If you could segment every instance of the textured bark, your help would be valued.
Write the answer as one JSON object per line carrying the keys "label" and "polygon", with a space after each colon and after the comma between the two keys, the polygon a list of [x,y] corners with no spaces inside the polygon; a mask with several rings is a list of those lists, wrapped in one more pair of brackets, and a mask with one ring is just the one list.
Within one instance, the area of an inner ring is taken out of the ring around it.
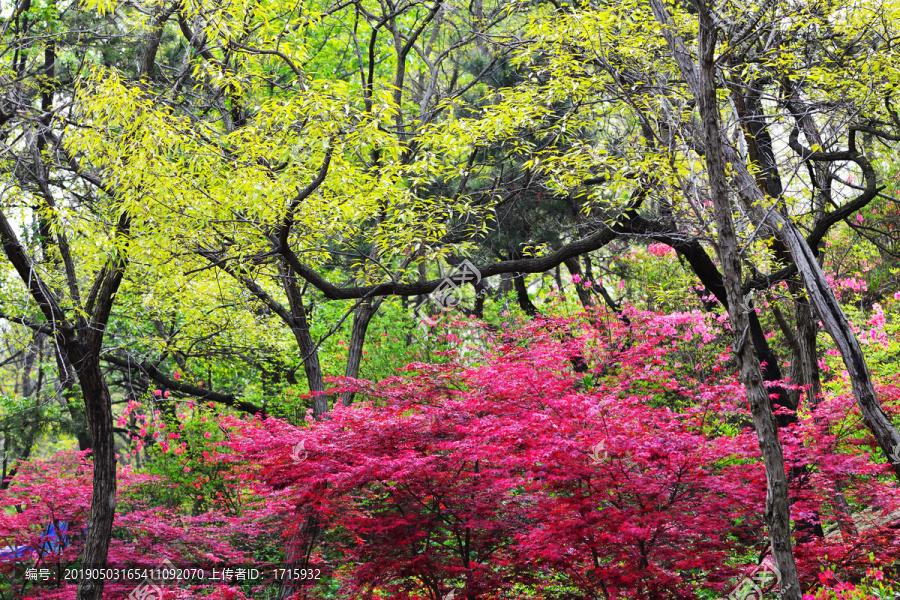
{"label": "textured bark", "polygon": [[84,451],[93,447],[93,442],[84,409],[82,397],[77,391],[75,387],[77,376],[74,366],[69,363],[66,354],[55,348],[55,358],[59,375],[59,381],[56,387],[56,393],[63,398],[72,423],[72,428],[78,441],[80,451]]}
{"label": "textured bark", "polygon": [[[384,298],[379,298],[374,303],[367,301],[360,304],[355,310],[348,353],[348,358],[345,371],[345,377],[358,378],[359,370],[362,359],[368,325],[382,303]],[[342,406],[350,406],[355,394],[351,392],[346,392],[341,395]]]}
{"label": "textured bark", "polygon": [[290,326],[300,349],[309,390],[313,397],[313,413],[315,417],[319,418],[329,411],[328,397],[325,393],[324,379],[318,354],[318,348],[311,334],[306,309],[303,303],[303,298],[296,279],[290,269],[286,269],[283,275],[283,282],[290,309]]}
{"label": "textured bark", "polygon": [[[890,463],[893,448],[900,447],[900,434],[880,406],[867,364],[858,341],[842,308],[816,260],[816,256],[807,241],[792,220],[777,211],[766,211],[763,206],[764,197],[749,172],[733,151],[725,147],[727,161],[731,162],[736,186],[744,197],[746,206],[756,217],[761,225],[767,225],[788,249],[800,275],[811,303],[823,324],[825,331],[831,336],[840,352],[851,381],[852,388],[866,425]],[[900,462],[891,464],[896,476],[900,481]],[[830,221],[831,217],[827,214],[822,221]],[[809,157],[815,160],[817,155],[810,153]],[[831,155],[818,155],[823,159]]]}
{"label": "textured bark", "polygon": [[699,22],[699,66],[694,63],[682,40],[674,34],[669,14],[661,0],[651,0],[651,6],[682,74],[687,81],[698,106],[706,150],[705,156],[711,197],[714,206],[723,281],[729,305],[729,315],[734,335],[734,354],[739,366],[741,380],[745,388],[766,471],[767,491],[765,518],[775,564],[782,576],[783,600],[801,600],[798,575],[792,551],[788,487],[782,448],[778,436],[778,430],[750,334],[750,320],[747,313],[741,310],[742,288],[740,250],[734,226],[720,126],[720,117],[716,94],[716,75],[714,59],[717,31],[710,8],[702,0],[697,3]]}
{"label": "textured bark", "polygon": [[801,297],[796,300],[795,305],[797,329],[797,352],[791,367],[796,366],[796,375],[795,380],[802,385],[808,386],[804,395],[809,406],[814,409],[818,405],[822,392],[819,369],[818,367],[817,344],[818,325],[812,307],[806,298]]}
{"label": "textured bark", "polygon": [[[867,364],[857,339],[843,310],[819,267],[811,250],[792,221],[782,217],[779,232],[790,249],[812,301],[826,330],[834,341],[841,354],[849,375],[854,393],[866,424],[889,461],[895,448],[900,448],[900,434],[880,406]],[[896,476],[900,480],[900,462],[892,464]]]}
{"label": "textured bark", "polygon": [[[83,568],[105,568],[116,506],[116,461],[110,393],[101,373],[99,359],[99,348],[90,348],[77,347],[72,354],[73,362],[76,366],[85,404],[87,418],[93,443],[92,451],[93,467],[91,509],[87,527],[87,537],[81,558]],[[79,584],[76,600],[100,600],[103,588],[103,579],[82,579]]]}
{"label": "textured bark", "polygon": [[[581,303],[584,308],[588,309],[593,306],[593,302],[589,292],[583,285],[576,284],[574,287]],[[564,261],[564,263],[571,275],[575,275],[582,276],[582,271],[580,261],[578,257],[573,257]]]}

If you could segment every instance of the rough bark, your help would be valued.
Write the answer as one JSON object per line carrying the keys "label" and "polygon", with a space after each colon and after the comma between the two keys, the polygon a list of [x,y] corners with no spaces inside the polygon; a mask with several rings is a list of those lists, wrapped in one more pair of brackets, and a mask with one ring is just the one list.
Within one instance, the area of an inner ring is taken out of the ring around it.
{"label": "rough bark", "polygon": [[[575,284],[575,289],[582,306],[587,310],[593,306],[593,301],[587,289],[582,285]],[[575,275],[582,276],[582,271],[580,261],[578,257],[573,257],[564,261],[564,263],[571,275]]]}
{"label": "rough bark", "polygon": [[[808,242],[791,219],[778,211],[763,209],[764,197],[749,172],[733,151],[724,145],[727,160],[731,162],[736,186],[744,197],[746,206],[756,217],[761,225],[767,225],[788,249],[800,275],[811,303],[823,324],[825,331],[831,336],[840,352],[851,381],[851,385],[865,423],[889,462],[894,448],[900,447],[900,433],[881,408],[867,364],[858,341],[840,304],[825,277]],[[845,153],[815,153],[809,152],[806,157],[812,160],[831,160],[835,154],[843,157]],[[869,164],[852,149],[847,155],[865,164]],[[896,476],[900,481],[900,462],[891,464]],[[859,197],[839,210],[843,213],[848,206],[857,204]],[[823,217],[822,222],[831,222],[834,214]]]}
{"label": "rough bark", "polygon": [[699,25],[698,43],[699,65],[694,63],[681,38],[676,35],[668,12],[661,0],[651,0],[651,6],[680,70],[697,102],[706,150],[705,157],[711,197],[714,206],[723,281],[729,305],[729,315],[734,335],[734,354],[739,366],[741,380],[745,388],[766,471],[767,491],[765,518],[775,564],[782,576],[782,597],[786,600],[801,600],[798,575],[792,551],[788,487],[782,448],[778,436],[777,426],[749,332],[750,322],[747,313],[741,310],[742,288],[740,250],[733,221],[725,159],[722,147],[719,109],[716,96],[716,75],[714,59],[717,32],[710,6],[701,0],[697,2]]}
{"label": "rough bark", "polygon": [[[368,326],[384,299],[380,298],[373,302],[367,301],[360,304],[355,310],[348,353],[348,358],[345,371],[345,377],[358,378]],[[342,406],[350,406],[354,397],[354,392],[344,392],[341,396]]]}
{"label": "rough bark", "polygon": [[[87,418],[93,443],[92,452],[93,468],[91,508],[87,528],[87,537],[81,558],[83,568],[105,568],[115,512],[117,486],[115,448],[110,394],[101,372],[99,360],[99,348],[78,347],[72,357],[76,367],[84,398]],[[79,584],[76,600],[98,600],[102,595],[103,579],[82,579]]]}
{"label": "rough bark", "polygon": [[314,417],[318,419],[329,411],[328,397],[325,393],[325,384],[318,353],[318,348],[311,334],[306,309],[303,302],[303,297],[292,271],[288,268],[284,271],[283,282],[290,309],[290,327],[300,350],[309,390],[312,395]]}

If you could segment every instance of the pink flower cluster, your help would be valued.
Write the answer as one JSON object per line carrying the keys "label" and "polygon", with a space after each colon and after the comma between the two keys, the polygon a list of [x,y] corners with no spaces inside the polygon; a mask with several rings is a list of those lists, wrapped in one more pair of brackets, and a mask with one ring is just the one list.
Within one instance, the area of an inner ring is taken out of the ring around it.
{"label": "pink flower cluster", "polygon": [[655,256],[662,257],[674,253],[674,249],[670,246],[666,244],[659,243],[649,244],[648,251]]}

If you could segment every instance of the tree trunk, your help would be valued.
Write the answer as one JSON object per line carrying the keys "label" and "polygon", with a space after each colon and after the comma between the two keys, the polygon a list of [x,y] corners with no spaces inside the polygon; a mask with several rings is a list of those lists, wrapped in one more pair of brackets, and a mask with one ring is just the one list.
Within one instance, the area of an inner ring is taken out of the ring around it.
{"label": "tree trunk", "polygon": [[[286,561],[288,570],[309,568],[311,554],[321,533],[322,528],[318,520],[313,514],[306,518],[299,535],[293,538],[303,540],[301,544],[290,544],[286,550]],[[276,600],[287,600],[294,592],[299,583],[290,578],[284,578],[280,586]]]}
{"label": "tree trunk", "polygon": [[283,284],[289,304],[291,316],[291,329],[299,346],[309,390],[313,397],[313,409],[314,417],[318,419],[329,411],[329,404],[325,389],[324,379],[319,359],[317,346],[311,334],[303,298],[293,271],[289,267],[285,266],[282,273]]}
{"label": "tree trunk", "polygon": [[518,302],[520,307],[528,316],[533,317],[537,315],[539,311],[538,310],[531,300],[528,293],[525,273],[519,273],[513,280],[514,285]]}
{"label": "tree trunk", "polygon": [[[373,304],[370,300],[362,302],[355,310],[348,353],[348,358],[345,373],[345,377],[358,378],[368,326],[372,318],[385,298],[380,296]],[[354,392],[345,392],[340,396],[343,406],[350,406],[354,397]]]}
{"label": "tree trunk", "polygon": [[714,59],[717,32],[710,6],[701,0],[697,2],[699,21],[698,45],[699,67],[693,63],[682,39],[676,36],[666,6],[659,0],[651,0],[651,6],[675,59],[697,102],[706,150],[705,156],[711,196],[714,207],[723,280],[729,305],[729,315],[734,336],[734,354],[739,366],[741,380],[745,388],[766,470],[767,492],[765,516],[775,564],[782,576],[783,600],[801,600],[798,575],[792,551],[788,487],[782,448],[768,393],[763,384],[763,376],[755,353],[748,314],[741,309],[742,290],[740,250],[734,226],[720,127],[720,117],[716,93],[716,69]]}
{"label": "tree trunk", "polygon": [[292,330],[302,355],[304,369],[310,393],[313,394],[313,409],[314,417],[319,418],[329,411],[328,397],[325,393],[324,379],[319,359],[317,346],[311,335],[305,309],[300,301],[298,310],[294,311],[295,324]]}
{"label": "tree trunk", "polygon": [[72,423],[72,427],[78,441],[80,451],[84,451],[93,447],[93,442],[82,405],[83,401],[74,388],[77,376],[74,366],[69,362],[65,353],[56,348],[54,352],[60,379],[56,392],[64,401]]}
{"label": "tree trunk", "polygon": [[[593,306],[593,302],[589,292],[583,285],[574,284],[575,290],[583,307],[587,310]],[[572,276],[576,275],[582,277],[582,271],[580,261],[578,257],[574,257],[563,261]]]}
{"label": "tree trunk", "polygon": [[[822,390],[818,365],[817,344],[818,325],[812,307],[806,298],[801,297],[795,302],[798,334],[797,338],[798,348],[797,364],[798,382],[807,387],[805,394],[809,406],[814,413],[821,398]],[[850,507],[843,492],[843,486],[841,480],[835,480],[831,492],[833,506],[836,520],[839,526],[843,539],[857,535],[857,529],[852,519]]]}
{"label": "tree trunk", "polygon": [[[82,567],[102,569],[106,567],[108,549],[111,537],[116,505],[116,461],[110,393],[101,373],[99,357],[99,352],[92,349],[83,350],[79,347],[77,356],[73,352],[73,363],[78,366],[78,378],[81,385],[93,444],[92,452],[93,468],[91,509],[87,529],[87,538],[82,557]],[[82,579],[79,583],[76,600],[100,600],[105,582],[101,579]]]}
{"label": "tree trunk", "polygon": [[[792,353],[791,370],[792,383],[808,386],[805,395],[809,406],[814,409],[821,394],[821,388],[817,363],[817,352],[816,347],[818,326],[809,305],[802,296],[795,303],[797,333],[794,337],[795,348]],[[809,541],[812,537],[824,538],[824,531],[819,521],[819,516],[817,512],[811,519],[798,518],[796,528],[798,542]],[[803,482],[802,475],[809,473],[809,464],[791,468],[791,478],[798,481],[798,491]],[[798,408],[802,401],[798,394],[795,404]]]}
{"label": "tree trunk", "polygon": [[[781,224],[776,227],[777,234],[789,248],[814,306],[826,330],[834,341],[841,354],[849,375],[853,391],[861,410],[864,421],[890,463],[895,449],[900,448],[900,434],[880,406],[866,361],[856,337],[843,310],[819,267],[811,250],[792,220],[778,214],[777,221]],[[891,464],[896,475],[900,481],[900,461]]]}

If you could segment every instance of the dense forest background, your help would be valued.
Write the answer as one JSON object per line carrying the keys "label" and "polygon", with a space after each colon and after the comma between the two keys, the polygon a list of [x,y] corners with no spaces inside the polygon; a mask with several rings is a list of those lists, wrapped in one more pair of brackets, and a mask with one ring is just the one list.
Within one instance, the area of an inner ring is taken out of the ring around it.
{"label": "dense forest background", "polygon": [[[263,0],[20,0],[3,4],[0,34],[0,506],[0,598],[155,599],[328,598],[429,599],[894,598],[900,590],[900,468],[900,119],[898,115],[900,4],[892,0],[721,1]],[[160,567],[260,570],[225,582],[121,577],[122,570]]]}

